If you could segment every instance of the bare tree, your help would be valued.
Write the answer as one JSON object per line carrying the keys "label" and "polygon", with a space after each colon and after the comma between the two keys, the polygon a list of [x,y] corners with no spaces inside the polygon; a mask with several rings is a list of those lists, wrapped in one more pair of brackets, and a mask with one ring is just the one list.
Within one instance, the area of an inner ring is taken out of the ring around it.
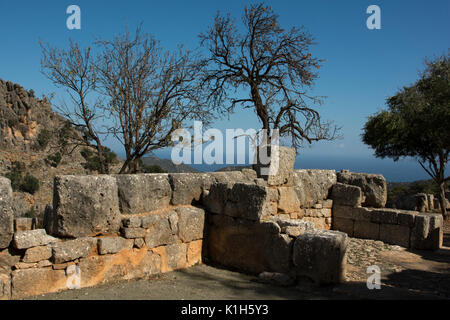
{"label": "bare tree", "polygon": [[124,145],[126,159],[119,173],[133,173],[139,171],[139,161],[145,154],[157,149],[172,145],[171,134],[182,125],[185,120],[192,119],[207,121],[211,114],[205,110],[197,78],[201,65],[196,56],[182,48],[176,53],[164,52],[157,41],[139,28],[133,36],[128,30],[122,35],[117,35],[112,41],[106,40],[97,41],[102,53],[99,57],[97,64],[99,79],[103,92],[109,99],[109,108],[111,115],[117,122],[113,130],[114,136]]}
{"label": "bare tree", "polygon": [[104,114],[100,100],[90,103],[88,97],[91,94],[96,90],[97,76],[93,58],[91,54],[91,48],[81,49],[78,44],[70,40],[70,46],[68,50],[59,49],[46,44],[41,41],[42,55],[41,65],[43,74],[57,86],[66,89],[69,95],[71,103],[69,106],[65,103],[61,106],[56,106],[57,110],[78,132],[70,135],[70,139],[64,140],[64,143],[68,143],[72,144],[74,149],[78,146],[93,147],[97,153],[99,165],[98,172],[107,174],[110,170],[108,160],[105,154],[106,147],[102,145],[101,136],[98,126],[98,122],[104,118]]}
{"label": "bare tree", "polygon": [[[286,136],[291,138],[293,146],[297,148],[305,141],[309,143],[320,140],[330,140],[335,138],[338,129],[329,122],[323,122],[318,112],[307,104],[321,104],[321,98],[309,96],[307,92],[317,77],[321,60],[313,57],[309,50],[312,40],[311,36],[301,28],[296,28],[286,31],[278,25],[278,17],[270,7],[259,4],[246,8],[242,20],[245,32],[240,33],[229,15],[223,16],[218,13],[212,27],[200,35],[201,44],[209,51],[206,70],[203,74],[203,85],[210,91],[209,98],[212,107],[225,112],[232,112],[237,105],[253,109],[270,137],[273,130],[277,129],[280,136]],[[244,96],[237,95],[241,91],[247,92]]]}

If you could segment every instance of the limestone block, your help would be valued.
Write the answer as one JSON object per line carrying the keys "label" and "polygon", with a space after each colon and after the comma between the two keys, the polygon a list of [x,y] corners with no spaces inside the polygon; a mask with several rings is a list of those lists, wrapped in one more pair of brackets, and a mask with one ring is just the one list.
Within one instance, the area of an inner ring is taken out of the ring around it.
{"label": "limestone block", "polygon": [[129,174],[125,175],[115,175],[117,182],[120,207],[122,214],[130,214],[145,213],[154,210],[168,207],[170,203],[172,195],[172,191],[168,174]]}
{"label": "limestone block", "polygon": [[293,261],[297,276],[308,277],[318,284],[327,284],[340,283],[345,280],[346,264],[346,256],[348,241],[348,237],[345,233],[337,231],[315,231],[300,235],[295,241],[293,249]]}
{"label": "limestone block", "polygon": [[116,180],[113,176],[103,175],[93,175],[89,176],[56,176],[54,182],[54,191],[53,206],[57,221],[57,233],[61,236],[74,238],[100,234],[114,233],[119,230],[121,221],[119,208],[118,191]]}
{"label": "limestone block", "polygon": [[365,199],[362,205],[368,207],[381,208],[385,206],[387,199],[387,186],[385,178],[381,175],[377,174],[357,173],[345,171],[342,171],[337,173],[337,182],[346,184],[353,185],[360,187],[364,195]]}
{"label": "limestone block", "polygon": [[58,242],[58,239],[51,236],[47,235],[45,229],[37,229],[35,230],[21,231],[15,232],[13,241],[14,245],[17,249],[25,249],[33,247],[42,246],[46,245],[50,243]]}
{"label": "limestone block", "polygon": [[357,207],[361,206],[362,200],[362,192],[360,187],[340,183],[336,183],[332,188],[331,194],[331,198],[333,201],[334,205],[340,205],[353,207]]}

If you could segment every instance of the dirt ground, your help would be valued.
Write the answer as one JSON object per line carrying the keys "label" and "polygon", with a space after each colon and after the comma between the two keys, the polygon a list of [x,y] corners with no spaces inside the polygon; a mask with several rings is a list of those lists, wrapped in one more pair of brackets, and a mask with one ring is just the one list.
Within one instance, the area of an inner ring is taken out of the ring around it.
{"label": "dirt ground", "polygon": [[[160,275],[152,279],[123,282],[38,296],[30,299],[59,300],[112,300],[116,299],[131,300],[215,300],[224,299],[228,300],[319,299],[450,299],[450,222],[447,221],[444,228],[444,247],[437,252],[419,251],[412,251],[396,246],[387,245],[379,241],[356,239],[352,238],[349,245],[347,279],[346,283],[335,286],[319,287],[306,283],[286,287],[263,283],[255,276],[243,274],[204,264],[187,269]],[[376,265],[381,269],[381,289],[369,290],[366,285],[367,273],[367,266]]]}

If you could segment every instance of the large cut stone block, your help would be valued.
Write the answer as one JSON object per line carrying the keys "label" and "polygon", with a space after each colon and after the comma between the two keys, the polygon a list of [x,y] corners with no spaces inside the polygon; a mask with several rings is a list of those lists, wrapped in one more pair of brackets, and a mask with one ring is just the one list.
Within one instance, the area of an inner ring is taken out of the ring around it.
{"label": "large cut stone block", "polygon": [[295,266],[295,271],[297,276],[310,278],[315,282],[319,284],[327,284],[340,283],[345,280],[346,264],[346,256],[348,241],[348,237],[345,233],[337,231],[315,231],[300,235],[295,241],[293,251],[293,262]]}
{"label": "large cut stone block", "polygon": [[118,187],[120,208],[123,214],[133,214],[149,212],[150,211],[164,208],[169,206],[172,194],[172,190],[169,182],[169,178],[168,174],[132,174],[128,175],[116,175],[117,183]]}
{"label": "large cut stone block", "polygon": [[209,212],[226,215],[238,218],[242,218],[256,221],[265,216],[269,216],[274,212],[273,207],[270,202],[269,189],[268,187],[260,186],[255,184],[245,183],[225,184],[217,183],[212,185],[208,193],[205,197],[204,202],[205,207]]}
{"label": "large cut stone block", "polygon": [[380,240],[387,243],[395,245],[399,245],[406,248],[410,248],[410,228],[407,226],[400,225],[384,224],[380,224]]}
{"label": "large cut stone block", "polygon": [[324,200],[328,198],[331,188],[337,181],[336,172],[333,170],[314,170],[309,169],[305,170],[295,170],[294,175],[294,187],[295,189],[302,208],[311,208],[315,204],[322,200]]}
{"label": "large cut stone block", "polygon": [[[269,146],[261,150],[263,157],[267,157],[267,159],[262,158],[253,165],[253,168],[256,172],[258,177],[265,179],[270,186],[278,186],[283,185],[292,186],[294,177],[294,166],[296,154],[296,149],[280,146]],[[263,163],[268,162],[270,163]]]}
{"label": "large cut stone block", "polygon": [[341,183],[353,185],[360,187],[364,195],[365,199],[362,205],[368,207],[372,207],[381,208],[385,206],[387,199],[387,186],[385,178],[381,175],[377,174],[357,173],[346,171],[342,171],[337,173],[337,181]]}
{"label": "large cut stone block", "polygon": [[143,249],[123,250],[118,253],[114,254],[98,256],[93,256],[80,259],[79,266],[81,273],[81,287],[88,287],[123,280],[127,280],[145,278],[157,274],[161,272],[161,259],[159,255],[147,250],[147,248],[141,248]]}
{"label": "large cut stone block", "polygon": [[19,231],[14,234],[14,238],[13,242],[15,247],[18,249],[25,249],[33,247],[42,246],[52,243],[56,242],[59,240],[51,236],[47,235],[45,229],[35,229],[37,230]]}
{"label": "large cut stone block", "polygon": [[106,254],[113,254],[119,252],[124,249],[132,249],[132,248],[134,244],[134,240],[122,238],[123,237],[104,237],[99,239],[98,240],[98,250],[99,254],[103,255]]}
{"label": "large cut stone block", "polygon": [[170,216],[175,216],[177,215],[173,210],[167,214],[148,216],[152,218],[143,219],[143,223],[145,223],[147,230],[145,241],[148,248],[154,248],[163,245],[174,244],[177,240],[177,233],[178,227],[175,223],[176,219],[169,219]]}
{"label": "large cut stone block", "polygon": [[114,177],[106,175],[90,176],[56,176],[54,182],[54,191],[53,206],[57,221],[57,232],[60,236],[69,237],[81,237],[99,234],[115,233],[119,230],[121,221],[120,217],[117,182]]}
{"label": "large cut stone block", "polygon": [[213,182],[214,182],[214,178],[210,174],[194,173],[177,173],[175,174],[169,174],[169,181],[173,191],[171,202],[174,205],[187,205],[192,204],[193,201],[200,201],[203,190],[208,190]]}
{"label": "large cut stone block", "polygon": [[336,183],[332,188],[331,194],[331,198],[333,201],[334,205],[341,205],[346,206],[357,207],[361,206],[362,200],[362,193],[360,187],[340,183]]}
{"label": "large cut stone block", "polygon": [[85,238],[81,238],[57,243],[52,245],[53,255],[53,263],[59,264],[81,258],[89,256],[92,250],[97,247],[97,238],[86,237]]}
{"label": "large cut stone block", "polygon": [[13,227],[13,222],[14,216],[11,205],[12,197],[12,190],[10,180],[4,177],[0,177],[0,249],[7,248],[11,242],[14,230]]}
{"label": "large cut stone block", "polygon": [[34,247],[27,249],[23,258],[22,261],[26,263],[32,263],[50,259],[52,255],[52,251],[51,247],[47,246],[37,246],[39,247]]}
{"label": "large cut stone block", "polygon": [[210,215],[211,222],[208,226],[208,239],[207,246],[208,256],[212,261],[221,265],[252,273],[259,273],[265,271],[276,271],[285,270],[291,260],[287,257],[291,255],[291,243],[287,235],[279,235],[280,227],[275,222],[257,222],[241,219],[235,219],[221,215]]}
{"label": "large cut stone block", "polygon": [[279,194],[278,201],[278,210],[282,213],[289,213],[299,211],[300,207],[300,203],[297,197],[297,195],[293,187],[279,187],[278,190]]}
{"label": "large cut stone block", "polygon": [[184,207],[182,208],[177,208],[176,211],[178,214],[178,227],[179,235],[180,239],[184,242],[190,242],[190,241],[203,239],[204,231],[205,218],[205,214],[204,210],[199,208],[194,208]]}
{"label": "large cut stone block", "polygon": [[413,249],[431,250],[435,250],[439,249],[442,245],[443,235],[443,218],[441,214],[433,214],[421,213],[415,216],[415,222],[411,232],[410,244]]}
{"label": "large cut stone block", "polygon": [[396,210],[392,209],[376,209],[372,211],[372,216],[371,221],[376,223],[387,224],[394,224],[392,225],[398,224],[398,213]]}
{"label": "large cut stone block", "polygon": [[333,226],[333,230],[341,231],[346,233],[351,237],[353,236],[354,232],[354,220],[352,219],[344,218],[334,217],[332,222]]}
{"label": "large cut stone block", "polygon": [[50,268],[32,268],[30,269],[19,269],[12,272],[12,299],[18,299],[48,293],[56,292],[62,290],[68,289],[67,284],[68,276],[67,278],[65,270],[54,270]]}
{"label": "large cut stone block", "polygon": [[380,224],[367,221],[359,220],[355,220],[354,227],[354,231],[353,236],[357,238],[368,239],[379,240],[380,238]]}

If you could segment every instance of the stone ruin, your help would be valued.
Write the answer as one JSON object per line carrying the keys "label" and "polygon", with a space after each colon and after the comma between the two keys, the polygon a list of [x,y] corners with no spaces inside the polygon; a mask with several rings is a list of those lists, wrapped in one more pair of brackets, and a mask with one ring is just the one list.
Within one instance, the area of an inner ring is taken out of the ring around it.
{"label": "stone ruin", "polygon": [[344,171],[337,173],[332,170],[293,170],[295,154],[293,149],[280,148],[283,159],[276,177],[259,178],[256,171],[249,169],[233,172],[119,175],[57,176],[54,182],[53,207],[47,206],[44,219],[44,229],[37,229],[34,219],[14,218],[11,206],[13,198],[9,179],[0,178],[0,299],[16,299],[73,288],[74,274],[79,276],[76,288],[93,286],[110,282],[151,277],[157,274],[184,268],[207,261],[229,268],[251,273],[285,277],[293,282],[308,279],[318,284],[331,284],[344,282],[348,236],[375,239],[414,249],[436,250],[442,245],[442,215],[384,208],[387,196],[386,182],[384,176]]}

